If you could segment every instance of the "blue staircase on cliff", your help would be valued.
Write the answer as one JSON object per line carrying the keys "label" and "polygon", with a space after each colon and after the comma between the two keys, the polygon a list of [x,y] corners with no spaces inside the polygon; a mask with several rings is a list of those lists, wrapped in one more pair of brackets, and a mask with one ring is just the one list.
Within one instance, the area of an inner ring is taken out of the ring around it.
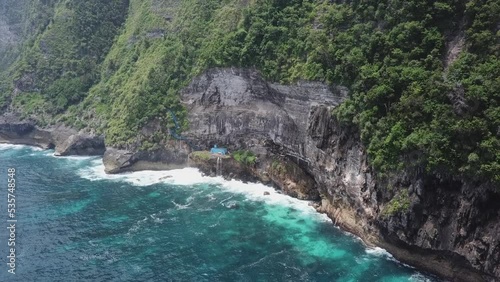
{"label": "blue staircase on cliff", "polygon": [[170,128],[170,134],[174,139],[178,140],[183,141],[190,146],[193,150],[197,151],[201,150],[197,146],[193,144],[190,140],[178,134],[177,132],[180,128],[177,117],[176,117],[175,113],[171,110],[170,109],[170,113],[174,122],[174,128]]}

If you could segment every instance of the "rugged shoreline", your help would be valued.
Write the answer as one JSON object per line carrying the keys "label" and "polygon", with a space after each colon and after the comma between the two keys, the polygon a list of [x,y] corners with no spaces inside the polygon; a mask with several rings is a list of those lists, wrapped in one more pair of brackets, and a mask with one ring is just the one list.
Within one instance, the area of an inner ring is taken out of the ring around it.
{"label": "rugged shoreline", "polygon": [[61,124],[45,128],[41,128],[36,126],[35,122],[28,120],[22,120],[14,114],[5,114],[0,117],[0,143],[7,143],[29,145],[39,147],[43,149],[54,149],[56,155],[64,156],[73,155],[103,155],[106,148],[103,137],[87,133],[70,128]]}
{"label": "rugged shoreline", "polygon": [[[59,155],[102,155],[107,174],[139,170],[162,170],[194,165],[207,175],[219,173],[227,177],[248,181],[257,181],[271,185],[292,196],[302,199],[321,201],[317,211],[327,214],[335,224],[361,238],[369,245],[375,245],[386,249],[400,261],[453,281],[498,281],[500,277],[500,194],[491,183],[472,183],[458,177],[411,171],[396,172],[385,180],[378,177],[369,164],[365,148],[356,129],[342,126],[330,112],[346,98],[347,90],[342,87],[330,87],[320,83],[305,82],[295,85],[268,84],[256,71],[244,69],[212,69],[195,79],[180,95],[187,110],[190,129],[182,133],[187,142],[173,138],[157,145],[155,150],[143,151],[137,148],[112,148],[105,145],[102,137],[74,130],[61,125],[45,129],[38,128],[31,121],[22,122],[12,117],[0,117],[0,142],[14,142],[55,149]],[[258,161],[252,165],[242,165],[231,160],[222,162],[222,168],[217,168],[217,160],[189,157],[193,146],[205,151],[215,144],[226,146],[230,151],[247,150],[256,155]],[[159,121],[153,120],[141,134],[153,134],[163,129]]]}
{"label": "rugged shoreline", "polygon": [[[342,229],[360,238],[367,247],[380,247],[386,250],[401,262],[433,275],[437,275],[447,279],[453,279],[453,281],[487,281],[482,273],[469,269],[461,269],[444,258],[439,253],[433,254],[422,252],[419,254],[396,246],[383,240],[377,235],[365,232],[357,223],[356,212],[348,208],[336,208],[331,205],[328,200],[323,199],[313,205],[317,212],[325,214],[332,220],[332,223],[338,226]],[[258,182],[272,186],[290,196],[305,200],[315,201],[317,195],[297,197],[299,191],[283,189],[278,180],[274,180],[259,170],[246,167],[243,165],[238,165],[233,159],[229,159],[222,174],[226,178],[239,180],[247,182]],[[139,161],[138,165],[117,171],[116,173],[146,170],[165,170],[184,167],[184,166],[171,167],[160,162],[150,162],[145,165],[141,165]],[[2,139],[0,143],[11,144],[27,145],[39,147],[43,149],[51,149],[56,145],[46,146],[48,140],[36,139],[18,139],[10,140]],[[204,163],[197,160],[190,159],[186,166],[192,166],[197,168],[206,175],[211,176],[215,175],[216,166],[212,163]],[[65,154],[65,156],[74,155],[86,155],[84,154]],[[492,276],[490,281],[495,281]],[[109,149],[116,152],[114,148]],[[435,263],[439,260],[439,264]]]}
{"label": "rugged shoreline", "polygon": [[293,187],[298,189],[296,190],[281,186],[283,182],[293,182],[298,180],[295,174],[282,175],[279,180],[269,174],[273,173],[267,173],[270,169],[266,160],[255,166],[247,166],[238,162],[231,158],[222,160],[218,169],[216,158],[204,159],[190,156],[190,160],[189,164],[199,169],[204,174],[208,176],[222,176],[227,179],[233,179],[251,182],[257,182],[269,185],[282,192],[292,197],[312,201],[313,205],[317,212],[325,214],[331,219],[332,223],[344,230],[360,238],[367,247],[379,247],[384,249],[390,253],[401,262],[407,264],[431,275],[436,275],[445,279],[452,279],[452,281],[496,281],[493,277],[487,278],[481,273],[472,269],[466,265],[466,261],[458,256],[451,253],[445,258],[441,252],[429,250],[420,250],[406,246],[401,246],[399,242],[392,243],[386,240],[380,232],[368,232],[364,229],[356,211],[349,207],[334,207],[329,200],[325,199],[314,193],[310,195],[298,197],[296,196],[302,194],[304,187]]}

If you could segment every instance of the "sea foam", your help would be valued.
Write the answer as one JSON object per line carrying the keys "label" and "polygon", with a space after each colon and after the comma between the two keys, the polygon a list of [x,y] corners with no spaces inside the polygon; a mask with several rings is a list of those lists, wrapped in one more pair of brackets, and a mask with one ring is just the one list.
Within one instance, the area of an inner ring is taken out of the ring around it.
{"label": "sea foam", "polygon": [[[328,222],[330,221],[327,215],[317,213],[315,209],[311,206],[309,201],[300,200],[281,193],[273,188],[259,183],[246,183],[236,180],[226,180],[221,177],[212,177],[204,176],[197,168],[188,168],[165,171],[145,171],[131,172],[111,175],[104,172],[104,166],[101,159],[97,159],[91,161],[89,166],[78,170],[78,175],[83,178],[93,181],[106,180],[120,182],[125,182],[135,186],[147,186],[164,183],[166,184],[183,186],[187,189],[196,189],[196,184],[213,184],[223,190],[231,193],[244,195],[247,200],[264,202],[267,204],[283,206],[289,207],[299,211],[313,219]],[[376,247],[374,248],[366,248],[366,253],[374,256],[383,257],[389,260],[397,261],[391,254],[384,249]],[[355,238],[361,240],[360,238],[350,233],[344,232]],[[186,209],[189,205],[180,207]]]}
{"label": "sea foam", "polygon": [[[174,185],[185,186],[190,189],[196,189],[195,184],[213,184],[225,191],[233,193],[245,195],[248,200],[265,202],[269,204],[288,206],[314,216],[317,219],[328,221],[329,219],[325,214],[318,214],[314,208],[310,206],[308,201],[300,200],[283,194],[271,187],[257,183],[246,183],[236,180],[226,180],[221,177],[212,177],[204,176],[197,168],[188,168],[165,171],[146,171],[130,172],[119,174],[111,175],[104,173],[104,166],[100,158],[90,162],[90,166],[83,168],[78,171],[78,175],[83,178],[93,181],[106,180],[110,181],[125,182],[137,186],[148,186],[163,183]],[[263,194],[267,192],[268,196]]]}
{"label": "sea foam", "polygon": [[393,258],[392,254],[391,254],[387,251],[386,250],[379,247],[374,247],[372,248],[368,248],[365,250],[367,254],[368,254],[381,257]]}
{"label": "sea foam", "polygon": [[25,145],[5,144],[0,144],[0,151],[9,150],[15,150],[30,149],[34,151],[41,151],[44,149],[37,147]]}

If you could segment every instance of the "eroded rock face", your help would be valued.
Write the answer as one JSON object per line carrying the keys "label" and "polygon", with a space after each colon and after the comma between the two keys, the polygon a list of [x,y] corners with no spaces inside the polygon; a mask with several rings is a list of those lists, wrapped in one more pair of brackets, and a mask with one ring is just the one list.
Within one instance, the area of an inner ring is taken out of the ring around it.
{"label": "eroded rock face", "polygon": [[348,90],[342,87],[330,88],[323,84],[310,82],[292,86],[288,86],[266,83],[256,71],[244,69],[212,69],[196,79],[182,92],[182,99],[188,108],[190,129],[184,135],[188,136],[201,148],[207,149],[214,143],[226,144],[232,149],[251,147],[253,143],[262,143],[262,141],[269,141],[285,147],[291,152],[303,154],[307,133],[308,118],[312,109],[320,105],[332,108],[344,100]]}
{"label": "eroded rock face", "polygon": [[50,149],[55,148],[56,154],[61,156],[72,155],[103,155],[105,148],[103,136],[92,135],[83,133],[79,133],[74,129],[61,125],[54,126],[45,128],[41,128],[35,125],[35,123],[29,120],[20,120],[15,114],[5,114],[0,117],[0,143],[10,143],[37,146],[46,149]]}
{"label": "eroded rock face", "polygon": [[[401,172],[394,175],[390,185],[383,181],[378,181],[368,163],[366,151],[356,129],[344,127],[331,116],[332,109],[344,100],[347,94],[346,89],[341,87],[331,88],[319,83],[305,83],[289,86],[266,83],[256,71],[236,69],[213,69],[195,79],[182,93],[182,99],[188,109],[190,129],[185,134],[201,148],[207,149],[214,144],[226,146],[231,150],[246,148],[256,153],[260,160],[272,161],[276,157],[292,161],[306,174],[312,177],[311,185],[320,193],[323,200],[318,210],[325,212],[338,224],[369,242],[386,248],[400,259],[454,281],[493,281],[500,276],[499,250],[500,246],[500,198],[498,188],[423,173]],[[404,194],[409,204],[407,208],[391,210],[392,200],[397,194]],[[285,188],[284,183],[278,183],[281,188]]]}
{"label": "eroded rock face", "polygon": [[[292,196],[313,200],[321,199],[318,211],[327,213],[335,223],[361,237],[368,243],[386,248],[400,260],[445,277],[453,281],[497,281],[500,277],[500,188],[488,183],[470,183],[456,176],[435,175],[416,171],[402,171],[390,176],[388,181],[377,178],[368,163],[366,151],[356,129],[343,126],[331,116],[332,110],[347,97],[347,90],[342,87],[329,87],[320,83],[305,83],[289,86],[266,83],[256,71],[237,69],[213,69],[195,79],[180,95],[187,108],[190,130],[181,134],[192,144],[202,149],[208,149],[215,144],[228,147],[230,151],[244,149],[253,151],[258,157],[258,163],[250,169],[231,160],[222,161],[222,174],[227,177],[273,184]],[[34,124],[3,115],[0,119],[0,141],[57,148],[62,154],[88,153],[85,148],[100,148],[100,139],[87,138],[70,129],[39,129]],[[170,169],[186,166],[190,147],[182,141],[172,140],[151,151],[107,149],[103,159],[107,173],[149,169]],[[215,173],[216,160],[193,163],[209,175]],[[403,194],[408,205],[401,209],[394,209],[393,197]],[[160,128],[153,124],[142,129],[144,135],[150,135]]]}
{"label": "eroded rock face", "polygon": [[[395,244],[406,244],[413,248],[432,251],[439,250],[450,253],[444,262],[444,268],[454,274],[455,281],[494,281],[500,277],[500,196],[498,188],[486,183],[471,184],[460,179],[453,179],[429,175],[412,179],[406,183],[412,202],[409,210],[389,217],[380,217],[378,223],[386,241]],[[464,265],[472,266],[477,272],[476,276],[465,271]]]}
{"label": "eroded rock face", "polygon": [[[316,162],[318,158],[324,157],[324,153],[321,149],[322,142],[333,133],[329,127],[330,111],[347,97],[347,89],[340,87],[329,87],[323,84],[309,82],[288,86],[276,84],[269,84],[262,79],[258,72],[246,69],[212,69],[196,79],[182,92],[182,99],[188,109],[188,115],[190,127],[184,134],[200,148],[207,149],[216,143],[228,147],[230,151],[245,148],[256,153],[260,161],[257,171],[269,171],[273,161],[281,163],[297,163],[293,173],[280,173],[276,170],[267,176],[285,192],[302,199],[318,199],[320,187],[327,184],[315,180],[310,176],[317,171],[326,172],[325,162]],[[257,173],[262,180],[267,177],[262,173]],[[328,169],[334,168],[330,163]]]}
{"label": "eroded rock face", "polygon": [[94,136],[86,134],[74,134],[69,137],[63,142],[59,144],[55,147],[55,154],[60,156],[77,155],[103,155],[105,151],[104,137],[100,136]]}
{"label": "eroded rock face", "polygon": [[12,115],[7,115],[3,116],[0,116],[0,143],[11,143],[27,145],[38,146],[44,148],[48,148],[53,147],[50,131],[38,129],[33,122],[27,121],[21,121],[16,117]]}
{"label": "eroded rock face", "polygon": [[151,170],[166,170],[182,168],[186,167],[189,153],[189,146],[185,143],[172,140],[156,149],[147,151],[135,150],[124,150],[108,147],[105,152],[103,157],[103,161],[106,173],[113,174],[130,171]]}
{"label": "eroded rock face", "polygon": [[136,158],[134,157],[134,153],[126,150],[121,150],[113,148],[107,148],[105,152],[103,157],[103,161],[105,168],[105,173],[116,173],[122,171],[127,168],[128,168],[136,162]]}

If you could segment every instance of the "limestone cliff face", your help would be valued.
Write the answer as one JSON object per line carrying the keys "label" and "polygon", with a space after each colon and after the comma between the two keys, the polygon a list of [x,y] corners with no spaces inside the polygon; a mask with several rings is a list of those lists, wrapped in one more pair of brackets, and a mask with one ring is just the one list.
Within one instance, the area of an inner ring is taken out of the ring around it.
{"label": "limestone cliff face", "polygon": [[320,83],[313,83],[309,82],[291,86],[266,83],[256,71],[239,69],[212,69],[196,79],[182,92],[182,99],[188,109],[189,117],[189,131],[183,134],[193,140],[200,148],[207,148],[214,143],[226,144],[231,149],[246,147],[259,147],[265,149],[270,146],[264,145],[264,140],[283,146],[283,154],[304,155],[306,150],[307,123],[311,112],[321,108],[332,109],[346,98],[347,89],[340,87],[332,89]]}
{"label": "limestone cliff face", "polygon": [[319,83],[305,83],[289,86],[266,83],[256,71],[236,69],[213,69],[195,79],[182,93],[182,99],[188,109],[190,128],[185,134],[201,148],[206,149],[215,143],[226,146],[231,150],[245,148],[254,151],[262,161],[279,157],[296,163],[304,173],[312,177],[311,185],[321,194],[322,202],[319,210],[326,213],[338,224],[363,238],[369,243],[379,245],[391,251],[397,258],[455,281],[493,281],[500,276],[500,195],[497,188],[487,184],[469,183],[459,179],[451,179],[437,175],[402,171],[394,174],[390,180],[378,180],[368,163],[366,151],[355,129],[342,127],[331,115],[331,110],[345,99],[347,92],[345,88],[337,87],[331,88]]}

